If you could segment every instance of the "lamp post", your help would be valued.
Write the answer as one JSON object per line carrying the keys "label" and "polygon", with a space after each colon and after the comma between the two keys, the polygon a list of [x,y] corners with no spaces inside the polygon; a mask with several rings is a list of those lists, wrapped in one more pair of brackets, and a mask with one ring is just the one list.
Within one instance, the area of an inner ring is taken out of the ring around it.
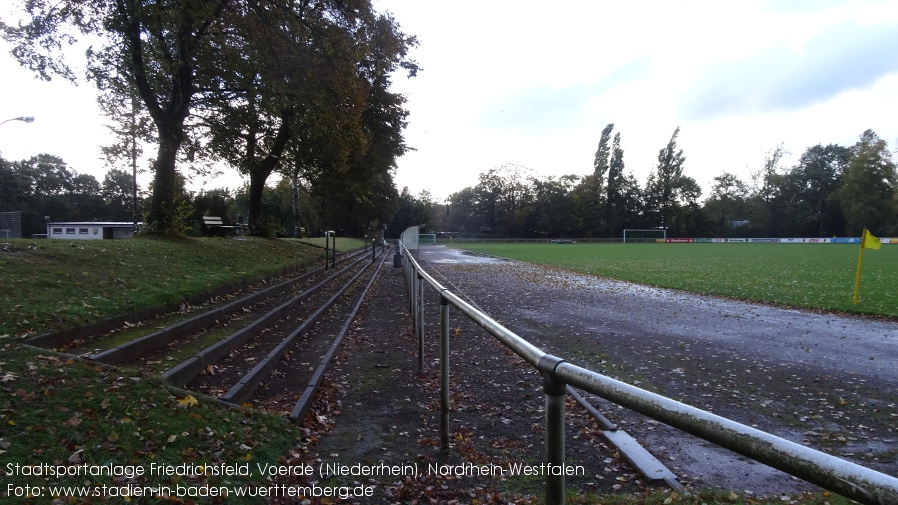
{"label": "lamp post", "polygon": [[1,122],[0,121],[0,125],[10,121],[22,121],[26,123],[30,123],[34,121],[34,117],[28,116],[21,116],[23,117],[18,117],[5,120]]}

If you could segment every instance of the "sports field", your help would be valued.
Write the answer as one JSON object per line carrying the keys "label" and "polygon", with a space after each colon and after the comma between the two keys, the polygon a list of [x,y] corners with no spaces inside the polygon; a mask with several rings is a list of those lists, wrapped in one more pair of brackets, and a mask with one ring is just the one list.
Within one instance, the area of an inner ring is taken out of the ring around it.
{"label": "sports field", "polygon": [[864,254],[858,303],[853,305],[853,299],[859,252],[859,245],[825,244],[533,244],[478,243],[454,246],[462,249],[566,269],[583,273],[655,286],[798,307],[898,317],[898,246],[885,245],[879,250],[865,250]]}

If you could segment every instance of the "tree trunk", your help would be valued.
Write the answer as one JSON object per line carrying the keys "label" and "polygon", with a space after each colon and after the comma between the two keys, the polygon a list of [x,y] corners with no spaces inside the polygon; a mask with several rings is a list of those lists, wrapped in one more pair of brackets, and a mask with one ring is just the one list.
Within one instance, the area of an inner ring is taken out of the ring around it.
{"label": "tree trunk", "polygon": [[250,172],[249,205],[249,212],[248,221],[249,233],[253,235],[264,235],[266,232],[262,218],[262,195],[265,187],[265,183],[272,170],[255,170]]}
{"label": "tree trunk", "polygon": [[[289,119],[290,111],[283,111],[281,117],[281,123],[269,152],[265,157],[257,161],[254,154],[255,148],[247,148],[247,165],[250,176],[249,205],[249,233],[253,235],[266,235],[271,230],[265,230],[262,218],[262,196],[267,179],[277,166],[290,138]],[[250,136],[254,144],[255,132]]]}
{"label": "tree trunk", "polygon": [[177,232],[174,220],[175,211],[174,206],[174,200],[176,185],[176,163],[177,153],[181,144],[180,136],[159,134],[159,146],[154,164],[154,178],[150,209],[148,217],[148,224],[151,231],[167,234],[172,234]]}
{"label": "tree trunk", "polygon": [[301,238],[302,236],[301,230],[302,226],[301,211],[299,205],[299,196],[298,173],[298,167],[295,167],[291,179],[292,201],[293,233],[293,238]]}

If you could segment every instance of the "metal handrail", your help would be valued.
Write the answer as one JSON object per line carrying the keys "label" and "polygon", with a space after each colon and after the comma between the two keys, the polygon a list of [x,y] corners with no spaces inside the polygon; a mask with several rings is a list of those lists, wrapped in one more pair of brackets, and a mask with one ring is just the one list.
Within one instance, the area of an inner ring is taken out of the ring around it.
{"label": "metal handrail", "polygon": [[[898,503],[898,478],[874,470],[830,455],[608,377],[572,364],[544,352],[457,296],[424,271],[400,241],[399,246],[416,331],[419,341],[419,370],[423,370],[423,286],[428,283],[439,295],[441,308],[441,417],[440,426],[441,450],[448,450],[449,438],[449,315],[448,306],[453,306],[540,372],[544,379],[546,424],[545,435],[546,464],[561,466],[565,465],[564,430],[565,386],[572,386],[659,421],[821,487],[862,503],[883,505]],[[564,471],[546,478],[546,504],[563,504],[565,499]]]}

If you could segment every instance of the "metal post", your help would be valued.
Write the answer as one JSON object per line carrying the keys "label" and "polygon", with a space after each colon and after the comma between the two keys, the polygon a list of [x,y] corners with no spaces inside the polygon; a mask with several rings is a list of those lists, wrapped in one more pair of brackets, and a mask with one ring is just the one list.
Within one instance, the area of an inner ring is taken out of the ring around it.
{"label": "metal post", "polygon": [[416,291],[418,298],[418,302],[415,307],[415,318],[416,324],[415,328],[418,338],[418,372],[423,374],[424,368],[424,362],[425,358],[424,345],[423,318],[423,292],[424,282],[421,277],[417,277],[418,287]]}
{"label": "metal post", "polygon": [[[449,449],[449,411],[450,407],[449,374],[449,362],[450,358],[449,349],[449,300],[441,295],[440,306],[441,304],[441,335],[440,342],[441,350],[440,354],[441,378],[441,400],[440,423],[440,432],[441,452],[447,452]],[[423,368],[423,358],[419,363],[419,367]]]}
{"label": "metal post", "polygon": [[372,262],[373,264],[376,260],[376,239],[372,239]]}
{"label": "metal post", "polygon": [[416,330],[418,334],[419,371],[423,371],[424,349],[424,288],[425,282],[419,271],[417,277],[416,314],[417,321]]}
{"label": "metal post", "polygon": [[413,332],[416,331],[417,325],[417,316],[415,308],[416,306],[416,301],[415,297],[417,292],[417,273],[415,270],[414,265],[410,265],[409,268],[409,311],[412,318]]}
{"label": "metal post", "polygon": [[325,234],[325,257],[324,255],[325,263],[325,270],[327,271],[329,268],[329,250],[330,232],[326,231]]}
{"label": "metal post", "polygon": [[549,505],[565,505],[565,477],[563,467],[565,463],[565,404],[566,388],[564,383],[555,374],[556,365],[564,361],[554,356],[546,355],[539,359],[538,368],[542,374],[544,379],[545,409],[545,445],[546,463],[552,470],[546,478],[545,503]]}
{"label": "metal post", "polygon": [[[413,285],[414,281],[413,268],[410,261],[409,261],[404,257],[405,276],[406,282],[407,293],[407,297],[409,305],[409,313],[413,314],[412,308],[413,306]],[[406,249],[406,255],[408,254]],[[413,319],[413,325],[414,323],[414,317]]]}
{"label": "metal post", "polygon": [[412,293],[411,288],[413,282],[411,272],[412,272],[410,263],[404,256],[403,260],[403,264],[405,275],[407,298],[409,305],[409,313],[411,314]]}
{"label": "metal post", "polygon": [[412,288],[412,298],[411,296],[412,305],[411,310],[413,322],[413,331],[417,333],[417,329],[420,324],[419,315],[417,311],[418,301],[417,299],[418,295],[418,285],[420,282],[420,278],[416,269],[412,266],[412,281],[413,279]]}

